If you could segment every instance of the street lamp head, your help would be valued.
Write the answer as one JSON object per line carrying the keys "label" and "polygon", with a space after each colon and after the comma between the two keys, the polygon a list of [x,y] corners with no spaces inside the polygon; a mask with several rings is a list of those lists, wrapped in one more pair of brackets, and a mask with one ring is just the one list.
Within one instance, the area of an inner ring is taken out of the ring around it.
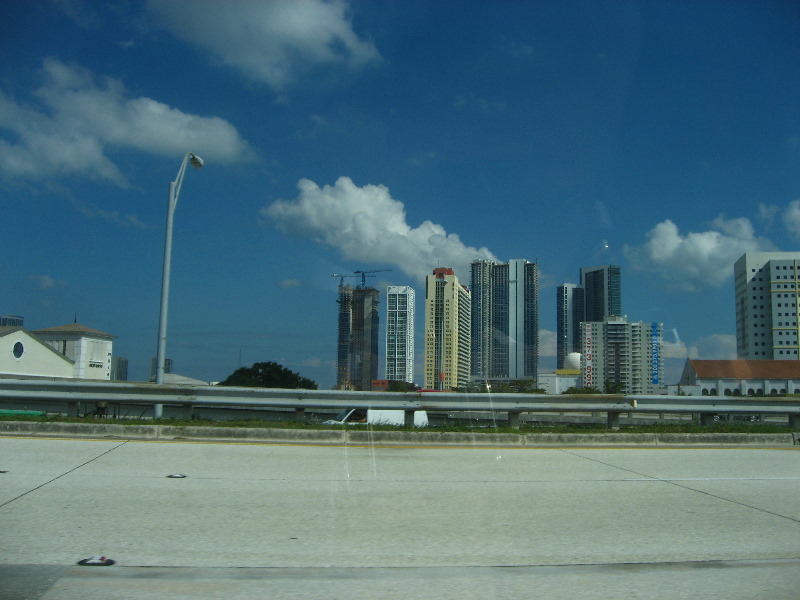
{"label": "street lamp head", "polygon": [[189,153],[189,157],[191,165],[196,169],[200,169],[204,164],[204,163],[203,159],[196,155],[192,153]]}

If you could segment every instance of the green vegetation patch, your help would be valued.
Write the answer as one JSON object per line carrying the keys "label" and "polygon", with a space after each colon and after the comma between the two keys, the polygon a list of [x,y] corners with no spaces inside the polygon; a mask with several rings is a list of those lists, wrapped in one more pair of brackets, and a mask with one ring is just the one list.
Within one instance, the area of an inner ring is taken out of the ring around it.
{"label": "green vegetation patch", "polygon": [[[747,433],[751,434],[790,433],[796,431],[787,425],[767,424],[763,423],[729,422],[704,426],[697,423],[655,423],[651,425],[628,425],[622,424],[618,430],[610,430],[603,424],[546,424],[530,425],[524,424],[518,428],[503,426],[480,426],[462,425],[428,426],[423,430],[441,432],[529,434],[534,433],[576,434],[663,433]],[[177,427],[217,427],[318,430],[349,428],[353,429],[366,428],[377,431],[413,431],[419,428],[387,425],[325,425],[313,422],[288,420],[280,421],[266,421],[253,419],[243,420],[217,421],[196,419],[190,420],[168,419],[123,419],[84,417],[67,417],[56,415],[39,416],[29,415],[0,415],[0,421],[6,421],[50,423],[56,422],[67,423],[95,423],[99,421],[109,424],[127,426],[156,425],[165,425]]]}

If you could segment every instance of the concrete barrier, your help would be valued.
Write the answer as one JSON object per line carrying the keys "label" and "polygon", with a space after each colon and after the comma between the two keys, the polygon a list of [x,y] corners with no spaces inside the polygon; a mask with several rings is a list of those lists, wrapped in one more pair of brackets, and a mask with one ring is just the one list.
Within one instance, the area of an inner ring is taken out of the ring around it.
{"label": "concrete barrier", "polygon": [[212,427],[181,427],[162,425],[121,425],[98,422],[86,423],[40,423],[24,421],[0,421],[0,434],[13,436],[107,438],[139,440],[199,440],[260,443],[383,445],[404,445],[514,447],[566,446],[683,446],[687,445],[789,447],[800,444],[800,434],[702,433],[698,434],[678,433],[635,433],[553,434],[549,433],[519,434],[439,432],[425,429],[417,431],[379,431],[358,427],[327,429]]}

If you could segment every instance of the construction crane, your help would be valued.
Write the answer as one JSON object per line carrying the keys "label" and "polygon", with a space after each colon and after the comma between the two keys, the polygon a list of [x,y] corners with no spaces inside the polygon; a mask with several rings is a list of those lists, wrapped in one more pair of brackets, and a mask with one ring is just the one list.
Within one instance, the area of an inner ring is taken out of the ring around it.
{"label": "construction crane", "polygon": [[[365,279],[368,275],[367,274],[371,273],[375,273],[392,271],[392,269],[375,269],[373,270],[355,270],[354,273],[361,275],[361,289],[365,289],[366,285],[365,283]],[[368,276],[374,276],[373,274]]]}
{"label": "construction crane", "polygon": [[330,275],[332,276],[330,277],[336,277],[340,278],[340,281],[339,286],[341,287],[343,284],[343,279],[346,278],[358,278],[359,276],[360,275],[346,274],[342,274],[334,273]]}

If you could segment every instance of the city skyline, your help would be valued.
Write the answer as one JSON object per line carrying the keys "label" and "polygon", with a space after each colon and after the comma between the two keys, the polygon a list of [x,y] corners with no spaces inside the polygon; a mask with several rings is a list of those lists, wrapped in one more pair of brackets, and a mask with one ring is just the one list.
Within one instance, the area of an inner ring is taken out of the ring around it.
{"label": "city skyline", "polygon": [[[664,323],[665,380],[677,380],[686,358],[723,359],[737,356],[733,263],[746,252],[794,251],[800,242],[800,16],[792,3],[652,2],[609,3],[388,0],[384,2],[243,0],[233,3],[139,0],[123,3],[32,0],[0,4],[0,234],[11,254],[1,267],[0,314],[24,316],[29,331],[78,322],[115,335],[114,353],[129,359],[129,379],[146,381],[156,348],[168,184],[188,151],[205,160],[203,169],[187,171],[175,214],[167,354],[177,374],[205,381],[220,381],[244,364],[273,360],[329,389],[337,380],[336,273],[389,268],[369,282],[379,289],[394,285],[421,288],[433,268],[450,267],[466,283],[472,261],[526,257],[539,268],[539,372],[556,367],[556,288],[584,265],[618,264],[624,272],[624,313],[633,320]],[[414,345],[425,344],[418,324]],[[420,351],[414,367],[421,382]]]}

